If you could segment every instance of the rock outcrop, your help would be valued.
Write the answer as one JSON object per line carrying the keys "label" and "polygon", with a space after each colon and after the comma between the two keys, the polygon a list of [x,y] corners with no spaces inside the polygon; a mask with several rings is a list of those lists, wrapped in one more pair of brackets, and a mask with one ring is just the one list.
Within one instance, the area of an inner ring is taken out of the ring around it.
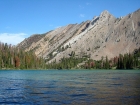
{"label": "rock outcrop", "polygon": [[107,11],[106,10],[101,13],[100,16],[95,16],[90,22],[90,20],[83,22],[80,24],[72,24],[62,27],[56,29],[42,35],[34,35],[24,40],[24,41],[17,45],[17,47],[22,48],[26,51],[28,51],[33,50],[37,56],[41,56],[48,60],[48,62],[57,61],[58,63],[60,59],[64,57],[70,57],[72,52],[74,52],[75,56],[76,57],[91,56],[89,57],[96,60],[101,59],[102,55],[103,57],[108,56],[108,58],[111,58],[120,55],[118,54],[130,53],[135,49],[140,47],[140,9],[136,11],[123,17],[117,18],[112,15]]}

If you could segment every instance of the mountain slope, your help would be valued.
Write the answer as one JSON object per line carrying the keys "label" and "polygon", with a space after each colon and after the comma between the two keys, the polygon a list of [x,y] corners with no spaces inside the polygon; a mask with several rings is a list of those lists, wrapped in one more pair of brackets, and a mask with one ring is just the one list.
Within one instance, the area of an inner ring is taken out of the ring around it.
{"label": "mountain slope", "polygon": [[108,58],[113,58],[111,57],[117,56],[121,53],[122,54],[131,52],[135,49],[140,47],[140,9],[124,17],[116,18],[107,11],[103,11],[100,15],[95,17],[90,21],[89,20],[81,23],[82,24],[72,24],[62,27],[56,29],[45,34],[41,35],[31,36],[32,37],[26,39],[17,46],[17,47],[22,48],[26,51],[28,51],[33,50],[37,56],[41,56],[48,60],[48,62],[50,62],[54,61],[59,62],[60,59],[64,57],[69,57],[74,53],[75,57],[81,57],[88,56],[91,58],[96,60],[101,59],[102,56],[108,56]]}

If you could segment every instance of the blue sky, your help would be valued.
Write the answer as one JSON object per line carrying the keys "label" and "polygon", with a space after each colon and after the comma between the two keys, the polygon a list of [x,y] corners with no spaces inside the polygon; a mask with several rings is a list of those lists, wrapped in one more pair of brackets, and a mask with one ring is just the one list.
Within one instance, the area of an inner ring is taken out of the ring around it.
{"label": "blue sky", "polygon": [[0,41],[6,43],[15,45],[20,42],[25,38],[37,33],[41,34],[54,29],[58,27],[68,25],[68,24],[81,23],[82,21],[91,20],[94,16],[98,16],[103,10],[107,10],[116,17],[124,16],[140,8],[140,0],[0,0]]}

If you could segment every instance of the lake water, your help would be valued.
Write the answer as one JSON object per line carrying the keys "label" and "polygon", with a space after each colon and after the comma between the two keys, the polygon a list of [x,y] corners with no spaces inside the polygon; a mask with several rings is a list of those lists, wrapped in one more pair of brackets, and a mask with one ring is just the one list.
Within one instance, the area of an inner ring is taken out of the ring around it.
{"label": "lake water", "polygon": [[110,105],[140,105],[140,70],[61,70],[26,70],[0,70],[0,104],[8,104],[13,105],[11,104],[17,105],[21,104],[32,105],[63,105],[61,104],[80,105]]}

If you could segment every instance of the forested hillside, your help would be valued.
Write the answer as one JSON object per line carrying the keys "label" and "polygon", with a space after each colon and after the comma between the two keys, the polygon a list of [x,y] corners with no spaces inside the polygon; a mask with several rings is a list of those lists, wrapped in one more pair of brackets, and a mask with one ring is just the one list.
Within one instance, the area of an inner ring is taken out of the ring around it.
{"label": "forested hillside", "polygon": [[38,57],[32,52],[31,51],[27,52],[24,51],[20,49],[18,49],[14,46],[6,44],[8,43],[3,44],[5,43],[0,43],[0,69],[36,69],[40,68],[43,69],[45,68],[45,63],[43,59]]}
{"label": "forested hillside", "polygon": [[108,59],[108,57],[101,57],[101,59],[99,60],[94,60],[89,57],[91,56],[85,56],[81,58],[77,58],[74,53],[73,55],[72,53],[71,57],[67,58],[62,58],[60,62],[59,63],[55,62],[55,61],[48,64],[46,64],[45,60],[42,58],[37,57],[32,51],[26,52],[22,50],[17,48],[14,46],[2,43],[0,43],[0,69],[140,69],[140,48],[133,51],[133,53],[129,54],[128,53],[123,55],[121,54],[111,59]]}
{"label": "forested hillside", "polygon": [[90,59],[84,66],[84,68],[88,68],[99,69],[140,69],[140,48],[138,49],[136,49],[132,52],[134,53],[119,54],[120,55],[110,59],[108,59],[107,55],[104,59],[102,56],[101,60],[96,60],[98,61]]}
{"label": "forested hillside", "polygon": [[91,56],[85,56],[81,58],[76,58],[75,55],[72,56],[68,58],[62,58],[60,62],[61,63],[56,63],[55,61],[49,64],[47,64],[47,68],[50,69],[80,69],[78,68],[83,69],[140,69],[140,48],[138,49],[136,49],[132,52],[134,53],[127,53],[123,55],[121,53],[120,55],[110,59],[109,60],[107,56],[105,57],[101,57],[101,59],[99,60],[94,60],[89,57]]}

